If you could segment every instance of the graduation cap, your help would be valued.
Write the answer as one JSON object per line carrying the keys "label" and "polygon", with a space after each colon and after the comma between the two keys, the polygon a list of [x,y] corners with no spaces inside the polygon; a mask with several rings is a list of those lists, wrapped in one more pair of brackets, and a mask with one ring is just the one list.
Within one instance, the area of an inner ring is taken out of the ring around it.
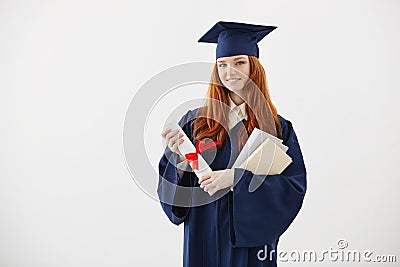
{"label": "graduation cap", "polygon": [[259,57],[259,49],[257,43],[272,31],[278,27],[274,26],[267,26],[233,22],[229,22],[219,21],[207,32],[198,40],[198,42],[213,43],[217,43],[216,54],[216,58],[238,55],[249,55]]}

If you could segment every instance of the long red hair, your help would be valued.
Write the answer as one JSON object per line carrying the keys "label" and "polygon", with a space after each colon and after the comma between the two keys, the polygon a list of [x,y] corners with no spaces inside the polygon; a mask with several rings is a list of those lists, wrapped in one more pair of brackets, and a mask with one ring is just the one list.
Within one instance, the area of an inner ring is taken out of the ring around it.
{"label": "long red hair", "polygon": [[[249,77],[252,82],[248,82],[242,90],[244,90],[245,108],[248,117],[244,124],[245,128],[241,127],[238,133],[239,137],[239,149],[243,146],[247,139],[255,127],[268,132],[279,138],[282,138],[282,131],[277,111],[270,98],[265,71],[257,57],[248,55],[250,64],[250,73]],[[229,90],[222,85],[218,74],[217,63],[215,63],[212,73],[210,83],[207,94],[207,98],[212,99],[199,109],[198,115],[192,123],[194,127],[195,140],[200,140],[205,138],[209,138],[220,143],[219,148],[227,137],[227,131],[218,121],[224,125],[228,125],[229,103]],[[272,132],[267,124],[272,119],[267,117],[272,114],[274,123]],[[271,112],[266,112],[265,109],[269,107]],[[256,90],[260,90],[261,93],[256,93]],[[253,106],[253,111],[249,106]],[[244,132],[246,130],[247,134]]]}

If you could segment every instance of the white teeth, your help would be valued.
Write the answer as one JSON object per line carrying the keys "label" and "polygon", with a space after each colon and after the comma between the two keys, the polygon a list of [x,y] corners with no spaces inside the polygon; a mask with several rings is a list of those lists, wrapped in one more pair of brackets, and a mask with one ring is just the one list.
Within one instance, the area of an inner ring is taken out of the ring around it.
{"label": "white teeth", "polygon": [[240,78],[233,78],[231,79],[226,80],[228,81],[233,81],[240,80]]}

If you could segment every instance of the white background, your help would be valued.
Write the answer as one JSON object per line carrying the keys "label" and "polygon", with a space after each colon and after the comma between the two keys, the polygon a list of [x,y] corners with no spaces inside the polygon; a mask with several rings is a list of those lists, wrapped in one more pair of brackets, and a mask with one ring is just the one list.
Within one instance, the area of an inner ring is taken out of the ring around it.
{"label": "white background", "polygon": [[[122,146],[122,131],[125,112],[136,91],[152,76],[169,67],[186,62],[201,61],[212,62],[215,58],[215,45],[197,44],[198,39],[219,20],[279,26],[260,43],[260,60],[266,70],[272,99],[280,114],[293,123],[303,152],[308,172],[308,190],[302,210],[294,222],[281,238],[279,248],[283,250],[314,250],[319,253],[330,248],[338,249],[336,242],[342,237],[348,241],[350,249],[362,251],[369,249],[375,254],[396,255],[399,263],[399,178],[399,124],[400,2],[395,0],[349,1],[171,1],[0,1],[0,266],[182,266],[182,225],[177,227],[170,223],[158,203],[143,193],[135,183],[125,165]],[[203,96],[207,88],[195,90],[188,88],[187,96]],[[363,263],[331,263],[325,260],[321,265],[362,266]],[[309,266],[309,263],[288,262],[279,266]],[[149,170],[149,179],[156,179],[155,170]]]}

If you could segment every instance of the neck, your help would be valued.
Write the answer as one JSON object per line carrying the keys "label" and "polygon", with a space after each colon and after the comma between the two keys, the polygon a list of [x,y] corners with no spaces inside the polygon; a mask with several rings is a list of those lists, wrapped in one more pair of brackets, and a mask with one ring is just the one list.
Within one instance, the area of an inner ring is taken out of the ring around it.
{"label": "neck", "polygon": [[245,102],[244,101],[242,98],[232,91],[229,91],[229,95],[232,100],[236,105],[239,105]]}

